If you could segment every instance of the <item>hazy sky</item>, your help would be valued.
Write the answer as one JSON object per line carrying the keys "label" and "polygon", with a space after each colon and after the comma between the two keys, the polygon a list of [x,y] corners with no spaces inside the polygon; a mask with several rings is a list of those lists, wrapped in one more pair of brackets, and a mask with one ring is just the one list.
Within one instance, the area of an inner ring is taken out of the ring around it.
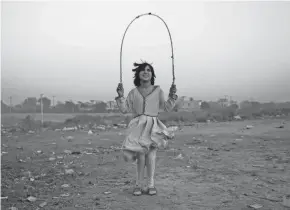
{"label": "hazy sky", "polygon": [[[12,94],[14,104],[29,96],[38,96],[42,93],[49,98],[55,95],[57,100],[88,100],[92,99],[111,100],[116,96],[115,90],[119,80],[119,65],[121,40],[127,26],[137,15],[150,12],[157,14],[165,20],[170,30],[173,40],[175,59],[176,83],[179,95],[191,96],[197,99],[214,100],[225,95],[229,95],[238,100],[253,98],[260,101],[279,100],[290,100],[290,2],[216,2],[162,1],[158,2],[142,1],[133,2],[119,1],[80,1],[68,2],[49,1],[45,2],[2,2],[1,21],[2,25],[1,38],[1,73],[2,99],[6,100]],[[145,16],[135,21],[128,30],[123,44],[123,78],[126,95],[133,86],[132,62],[143,60],[153,63],[157,75],[156,82],[167,93],[172,81],[171,66],[171,51],[169,35],[164,24],[157,17]]]}

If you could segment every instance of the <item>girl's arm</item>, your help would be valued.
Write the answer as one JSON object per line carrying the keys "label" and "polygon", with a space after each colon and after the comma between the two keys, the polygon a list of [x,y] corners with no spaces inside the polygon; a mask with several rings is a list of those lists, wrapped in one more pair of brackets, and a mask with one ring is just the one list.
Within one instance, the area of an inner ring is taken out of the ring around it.
{"label": "girl's arm", "polygon": [[122,114],[131,113],[133,109],[133,108],[132,91],[130,91],[126,99],[123,97],[116,97],[115,99],[117,103],[117,105]]}
{"label": "girl's arm", "polygon": [[168,97],[167,102],[165,99],[164,93],[162,89],[160,89],[160,108],[167,112],[173,111],[171,110],[175,107],[176,103],[177,97]]}

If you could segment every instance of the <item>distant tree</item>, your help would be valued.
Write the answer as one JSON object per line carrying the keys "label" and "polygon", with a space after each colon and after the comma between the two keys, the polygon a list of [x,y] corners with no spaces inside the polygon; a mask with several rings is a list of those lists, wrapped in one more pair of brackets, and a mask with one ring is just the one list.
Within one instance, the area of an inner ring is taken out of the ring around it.
{"label": "distant tree", "polygon": [[77,105],[72,102],[74,101],[68,100],[70,101],[65,101],[64,106],[65,112],[68,113],[73,113],[78,111],[78,109]]}
{"label": "distant tree", "polygon": [[29,97],[27,98],[23,101],[21,105],[22,105],[20,109],[18,110],[21,112],[36,112],[37,106],[37,98],[35,97]]}
{"label": "distant tree", "polygon": [[184,105],[184,97],[182,97],[178,99],[173,109],[173,111],[178,112]]}
{"label": "distant tree", "polygon": [[222,109],[222,105],[219,103],[215,101],[208,101],[210,102],[206,102],[209,104],[210,110],[214,110],[217,111],[221,109]]}
{"label": "distant tree", "polygon": [[[45,97],[42,98],[43,110],[46,111],[50,109],[51,101],[49,98]],[[39,104],[41,102],[41,98],[39,98],[38,100]]]}
{"label": "distant tree", "polygon": [[103,102],[99,102],[101,103],[96,103],[94,108],[94,112],[101,113],[103,113],[107,112],[107,104]]}
{"label": "distant tree", "polygon": [[208,102],[204,101],[201,103],[201,108],[202,110],[206,110],[210,109],[210,106]]}
{"label": "distant tree", "polygon": [[240,104],[240,108],[243,109],[248,108],[252,106],[252,103],[250,101],[246,100],[244,102],[243,100]]}
{"label": "distant tree", "polygon": [[239,108],[237,104],[231,104],[230,107],[231,109],[236,110]]}
{"label": "distant tree", "polygon": [[10,107],[1,100],[1,113],[6,113],[10,112]]}
{"label": "distant tree", "polygon": [[30,97],[26,98],[22,103],[22,106],[25,107],[34,107],[32,108],[36,107],[37,103],[37,98],[35,97]]}

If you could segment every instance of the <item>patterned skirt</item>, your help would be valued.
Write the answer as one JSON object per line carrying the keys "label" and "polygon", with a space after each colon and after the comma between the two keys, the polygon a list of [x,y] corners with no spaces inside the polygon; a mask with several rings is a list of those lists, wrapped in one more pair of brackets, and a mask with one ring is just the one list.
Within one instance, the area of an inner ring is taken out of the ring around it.
{"label": "patterned skirt", "polygon": [[137,152],[143,153],[147,153],[151,149],[165,149],[168,145],[168,139],[174,138],[174,133],[168,130],[166,126],[156,117],[146,116],[147,115],[142,115],[131,120],[128,126],[125,139],[122,146],[122,150],[126,161],[135,161]]}

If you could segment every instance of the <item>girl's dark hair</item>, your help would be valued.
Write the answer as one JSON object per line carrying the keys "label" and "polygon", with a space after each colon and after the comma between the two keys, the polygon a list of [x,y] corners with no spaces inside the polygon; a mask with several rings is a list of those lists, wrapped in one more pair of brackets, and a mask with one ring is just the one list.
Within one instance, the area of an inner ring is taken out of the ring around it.
{"label": "girl's dark hair", "polygon": [[151,84],[154,85],[156,76],[154,70],[153,66],[150,64],[146,62],[144,62],[140,64],[139,64],[135,62],[133,65],[138,68],[136,68],[131,71],[135,72],[133,79],[134,77],[134,84],[137,88],[138,87],[141,85],[140,80],[140,79],[139,75],[140,71],[144,71],[146,66],[149,66],[151,70],[152,74],[151,80]]}

